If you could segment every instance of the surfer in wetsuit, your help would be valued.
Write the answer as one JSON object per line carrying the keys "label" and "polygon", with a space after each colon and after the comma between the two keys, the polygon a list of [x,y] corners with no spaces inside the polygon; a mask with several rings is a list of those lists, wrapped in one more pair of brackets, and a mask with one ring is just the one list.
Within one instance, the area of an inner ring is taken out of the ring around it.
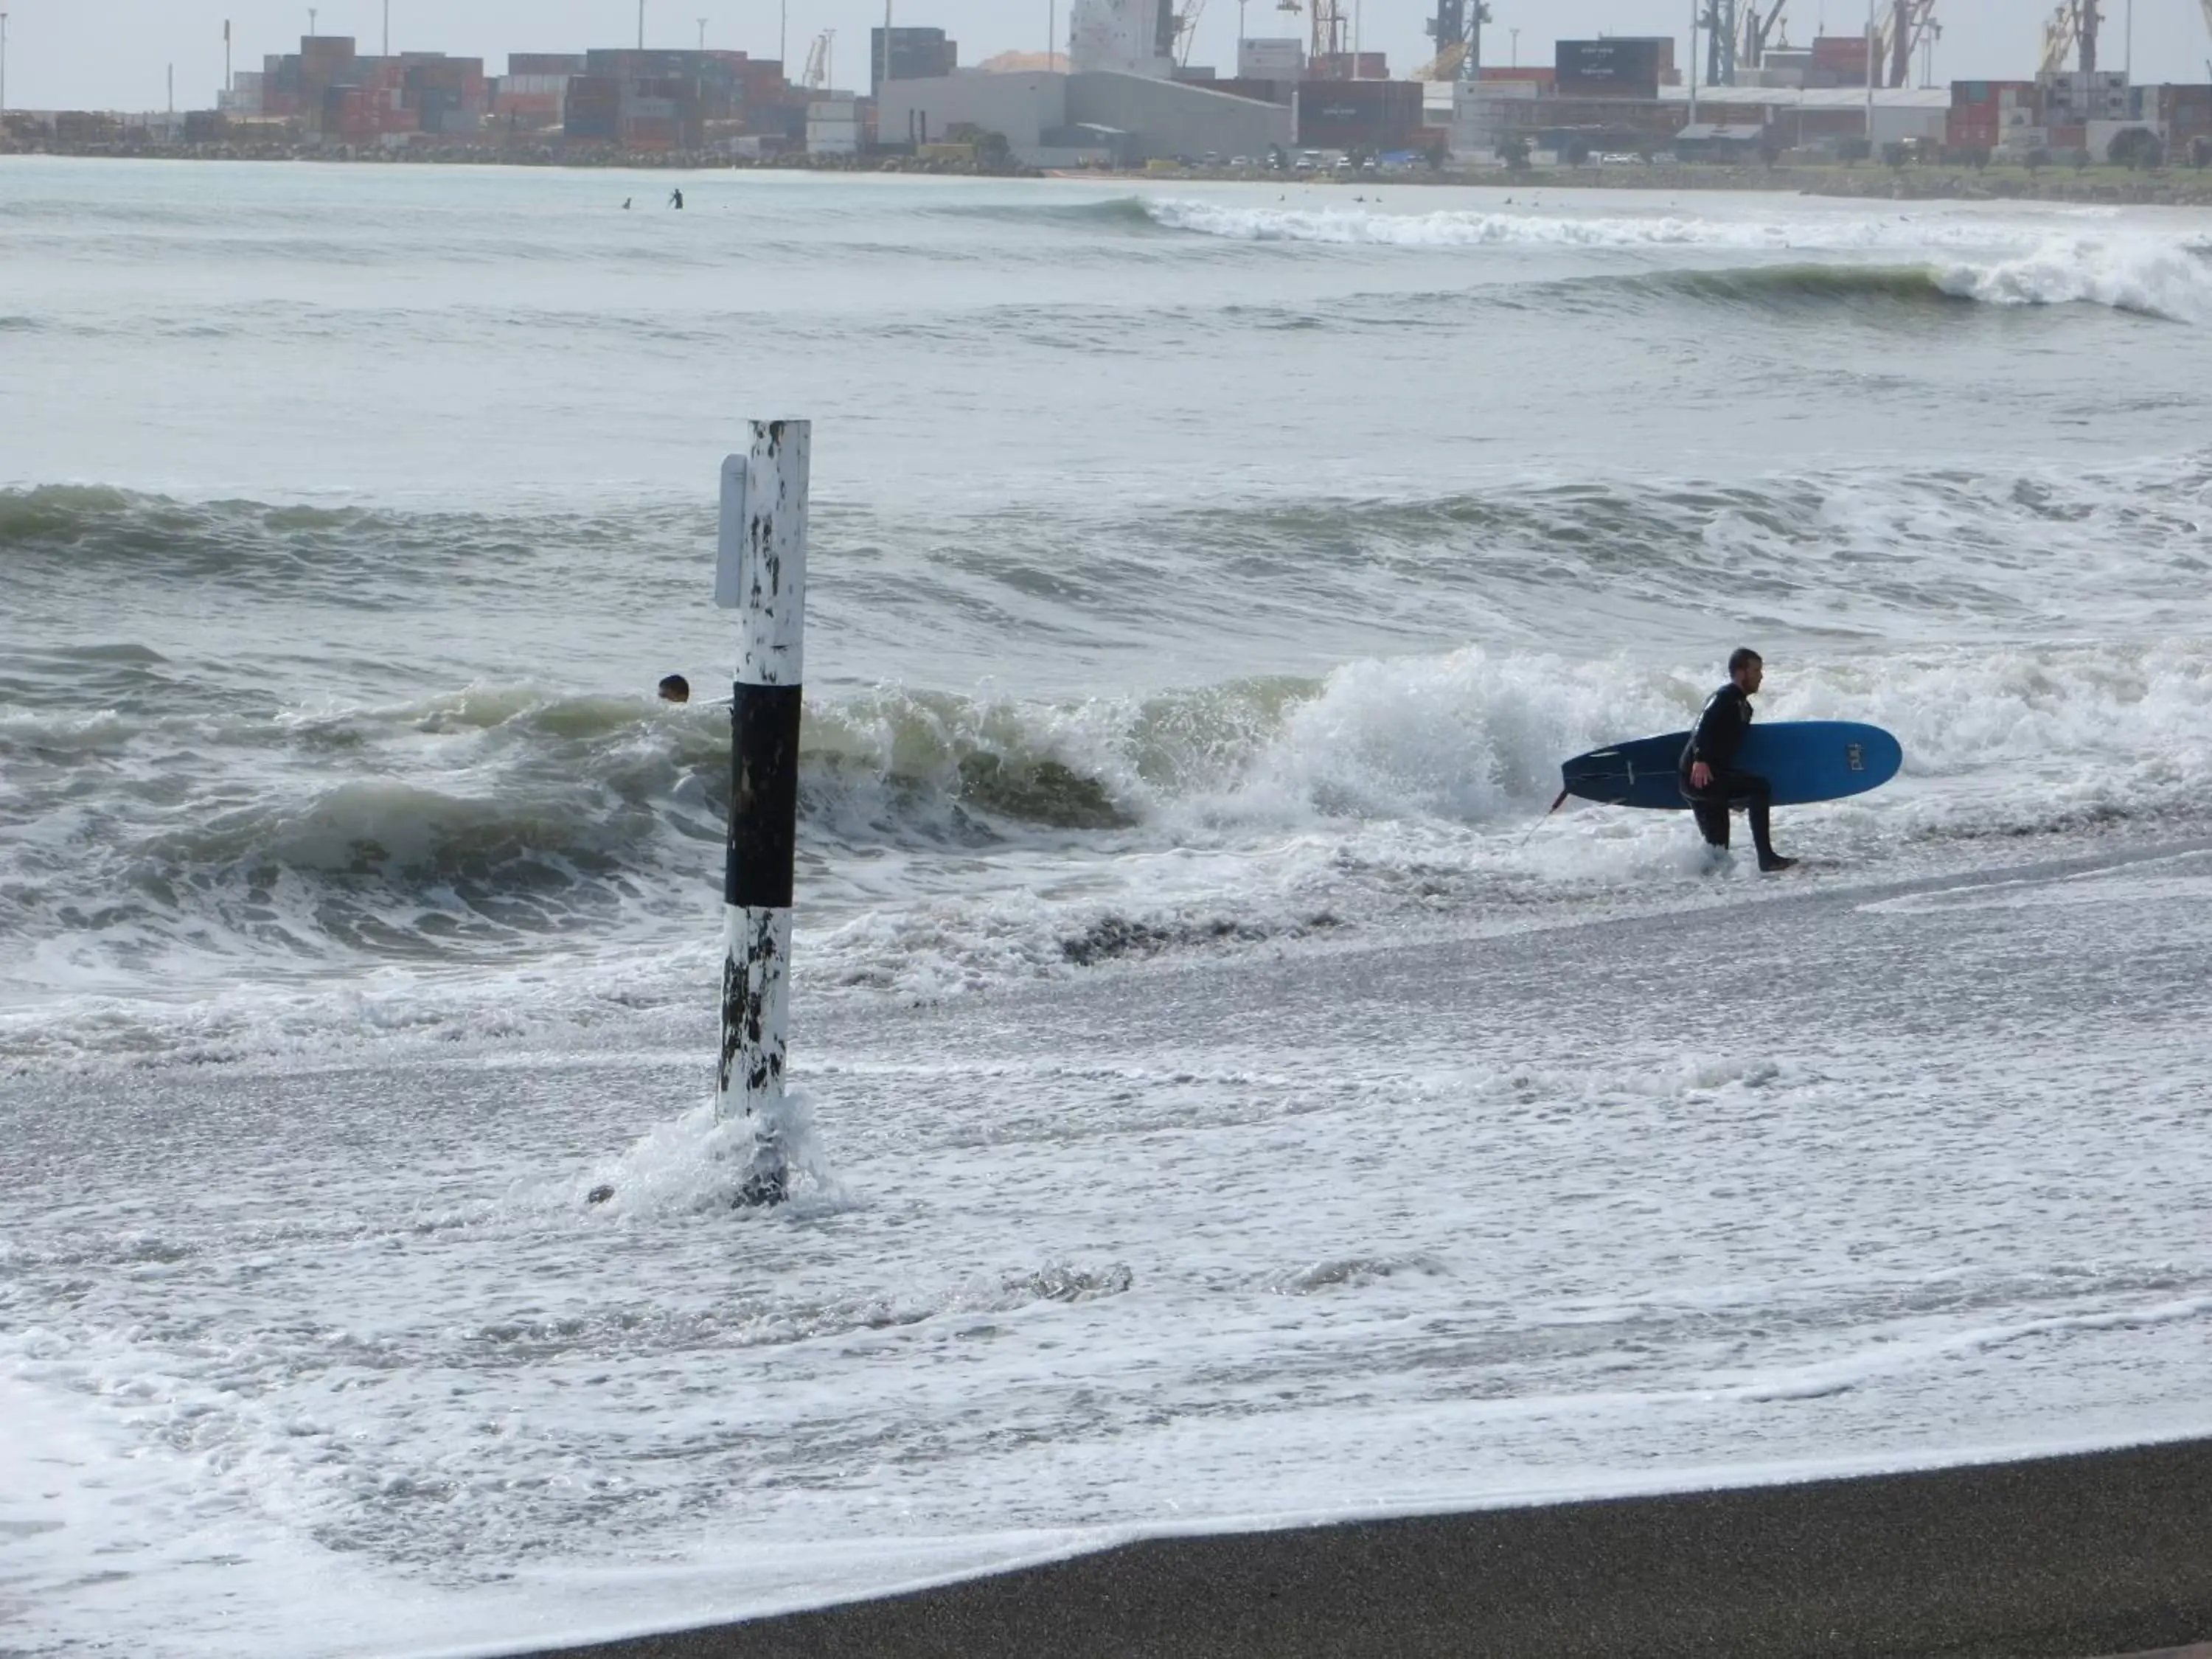
{"label": "surfer in wetsuit", "polygon": [[1796,860],[1777,854],[1771,844],[1770,829],[1771,785],[1765,777],[1736,769],[1733,762],[1753,715],[1749,696],[1759,690],[1763,676],[1763,661],[1756,652],[1740,647],[1729,659],[1729,681],[1710,696],[1680,760],[1680,786],[1707,843],[1723,850],[1729,846],[1729,814],[1731,804],[1747,806],[1760,871],[1772,872],[1790,868]]}
{"label": "surfer in wetsuit", "polygon": [[671,674],[665,677],[659,682],[658,695],[660,700],[675,704],[684,704],[690,702],[690,687],[684,677],[678,674]]}

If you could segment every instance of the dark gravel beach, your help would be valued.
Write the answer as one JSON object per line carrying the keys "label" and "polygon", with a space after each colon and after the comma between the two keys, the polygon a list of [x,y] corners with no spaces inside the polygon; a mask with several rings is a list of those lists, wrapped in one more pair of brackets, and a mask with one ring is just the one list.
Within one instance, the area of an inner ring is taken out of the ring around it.
{"label": "dark gravel beach", "polygon": [[1193,1659],[1287,1659],[1291,1656],[1909,1656],[1929,1659],[2077,1659],[2212,1639],[2212,1442],[2197,1441],[2088,1455],[1796,1485],[1138,1543],[1085,1558],[913,1594],[726,1626],[564,1650],[567,1659],[708,1659],[711,1656],[1191,1656]]}

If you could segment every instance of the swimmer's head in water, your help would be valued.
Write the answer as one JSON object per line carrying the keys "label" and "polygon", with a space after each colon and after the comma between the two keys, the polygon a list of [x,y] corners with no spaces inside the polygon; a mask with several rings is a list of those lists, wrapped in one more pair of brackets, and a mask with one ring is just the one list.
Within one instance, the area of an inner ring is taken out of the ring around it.
{"label": "swimmer's head in water", "polygon": [[664,678],[659,682],[658,693],[661,700],[673,703],[687,703],[690,697],[690,688],[687,681],[682,675],[672,674]]}

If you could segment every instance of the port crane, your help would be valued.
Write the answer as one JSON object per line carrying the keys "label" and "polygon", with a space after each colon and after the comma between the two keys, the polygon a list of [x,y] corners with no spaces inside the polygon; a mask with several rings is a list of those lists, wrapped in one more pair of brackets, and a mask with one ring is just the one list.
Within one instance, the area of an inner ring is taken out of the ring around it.
{"label": "port crane", "polygon": [[[1312,64],[1326,59],[1341,62],[1347,21],[1341,0],[1311,0],[1309,55],[1310,74]],[[1277,9],[1285,14],[1297,14],[1306,9],[1300,0],[1278,0]]]}
{"label": "port crane", "polygon": [[817,35],[810,46],[803,74],[803,86],[809,90],[822,90],[829,88],[831,79],[831,56],[836,29],[826,29]]}
{"label": "port crane", "polygon": [[1743,17],[1743,40],[1738,58],[1740,66],[1754,69],[1761,66],[1770,37],[1778,22],[1782,22],[1783,33],[1774,44],[1778,47],[1787,47],[1787,27],[1781,15],[1787,0],[1777,0],[1762,17],[1756,0],[1748,0]]}
{"label": "port crane", "polygon": [[1437,0],[1436,14],[1425,23],[1425,30],[1437,45],[1433,58],[1413,73],[1413,80],[1443,82],[1458,79],[1476,80],[1480,66],[1480,40],[1481,25],[1494,19],[1486,0]]}
{"label": "port crane", "polygon": [[2102,18],[2094,0],[2062,0],[2045,25],[2039,69],[2044,74],[2063,71],[2069,53],[2078,51],[2080,70],[2086,73],[2096,69],[2098,26]]}
{"label": "port crane", "polygon": [[1194,42],[1196,27],[1205,9],[1206,0],[1186,0],[1184,9],[1173,15],[1173,28],[1176,39],[1175,58],[1179,66],[1188,66]]}
{"label": "port crane", "polygon": [[1706,81],[1711,85],[1735,85],[1736,78],[1736,46],[1739,36],[1737,0],[1707,0],[1699,21],[1705,30],[1707,40]]}
{"label": "port crane", "polygon": [[1884,58],[1888,64],[1887,85],[1897,88],[1909,85],[1912,58],[1933,35],[1935,0],[1894,0],[1890,13],[1877,28],[1875,62],[1869,66],[1870,73],[1878,72]]}

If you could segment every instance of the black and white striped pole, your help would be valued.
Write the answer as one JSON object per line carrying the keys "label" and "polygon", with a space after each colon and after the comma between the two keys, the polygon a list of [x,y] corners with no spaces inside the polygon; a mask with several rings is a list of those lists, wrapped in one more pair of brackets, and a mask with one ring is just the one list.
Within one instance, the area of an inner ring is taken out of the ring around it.
{"label": "black and white striped pole", "polygon": [[803,662],[803,616],[811,422],[752,422],[750,448],[723,462],[715,604],[740,612],[740,641],[732,702],[732,768],[725,890],[726,944],[716,1121],[744,1117],[754,1126],[750,1160],[737,1196],[739,1204],[777,1204],[787,1197],[789,1174],[784,1092]]}

